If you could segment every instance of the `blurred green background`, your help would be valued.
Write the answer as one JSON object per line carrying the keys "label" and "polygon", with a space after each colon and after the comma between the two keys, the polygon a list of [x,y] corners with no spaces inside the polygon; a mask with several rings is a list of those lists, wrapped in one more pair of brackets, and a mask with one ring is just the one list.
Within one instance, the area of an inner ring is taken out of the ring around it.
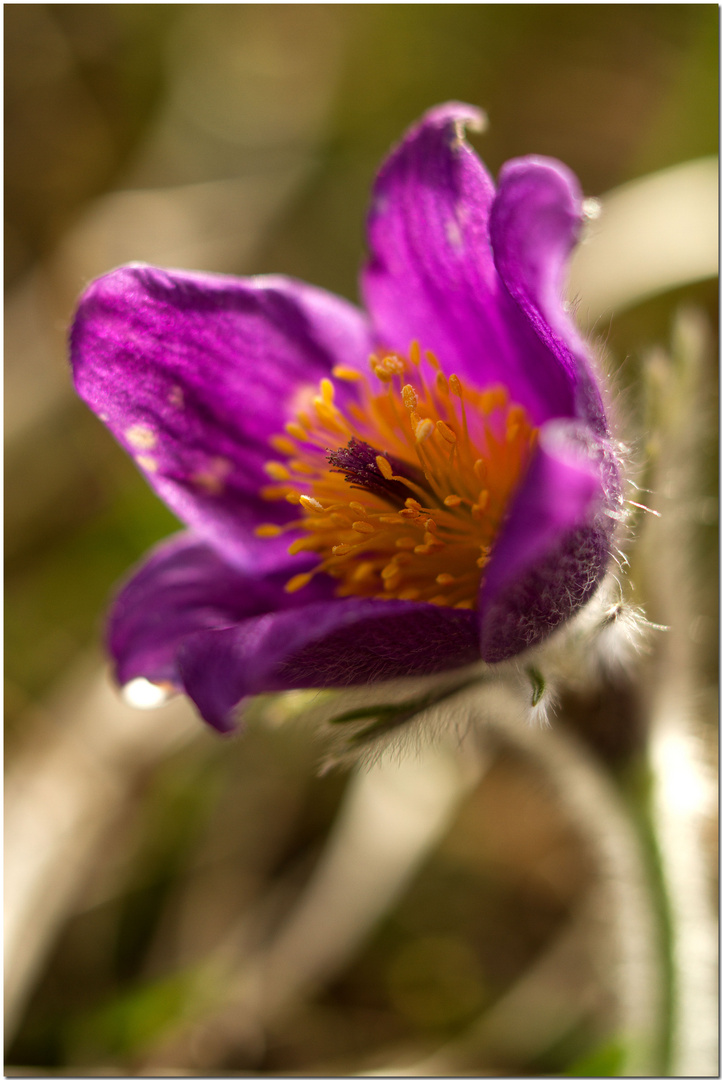
{"label": "blurred green background", "polygon": [[[716,5],[296,5],[14,4],[5,6],[6,572],[5,687],[8,759],[26,755],[56,690],[96,648],[109,589],[150,544],[178,527],[95,419],[74,399],[66,366],[65,337],[77,295],[92,277],[129,259],[240,274],[289,273],[356,299],[356,277],[364,252],[363,224],[371,178],[390,145],[429,105],[453,98],[479,104],[489,113],[489,131],[473,141],[493,174],[510,157],[534,152],[560,158],[573,169],[590,197],[674,163],[718,152],[718,11]],[[114,824],[113,852],[71,903],[34,981],[7,1063],[18,1069],[133,1071],[154,1060],[148,1049],[187,1006],[184,980],[203,956],[187,927],[178,946],[177,909],[191,903],[190,923],[200,935],[208,896],[187,900],[201,876],[222,884],[223,901],[209,918],[232,925],[234,897],[245,897],[250,879],[272,880],[312,859],[342,796],[344,775],[313,779],[313,745],[271,730],[229,747],[204,734],[148,774]],[[520,823],[503,826],[501,807],[515,805],[525,823],[549,810],[542,790],[524,785],[503,760],[496,767],[493,790],[466,807],[464,820],[358,962],[332,989],[258,1049],[178,1044],[168,1059],[176,1068],[313,1072],[317,1068],[344,1069],[392,1045],[426,1045],[453,1034],[511,984],[569,910],[585,881],[578,853],[552,813],[532,859]],[[716,321],[717,289],[705,282],[605,319],[596,328],[628,389],[629,415],[635,416],[634,380],[646,348],[668,339],[675,306],[692,301]],[[555,1072],[590,1050],[595,1036],[580,1023],[538,1060],[492,1060],[489,1068]],[[699,529],[700,558],[713,558],[715,514],[711,509]],[[712,671],[714,633],[699,634]],[[255,804],[249,794],[255,769],[265,777]],[[713,491],[713,446],[706,466]],[[702,616],[715,621],[714,598]]]}

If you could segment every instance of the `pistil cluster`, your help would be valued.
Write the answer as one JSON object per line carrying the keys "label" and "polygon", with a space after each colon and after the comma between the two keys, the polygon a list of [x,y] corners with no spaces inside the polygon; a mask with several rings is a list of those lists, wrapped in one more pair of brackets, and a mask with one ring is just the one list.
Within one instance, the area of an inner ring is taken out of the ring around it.
{"label": "pistil cluster", "polygon": [[407,357],[394,353],[371,357],[369,375],[338,365],[283,433],[272,437],[271,446],[284,460],[269,461],[265,469],[275,483],[263,489],[265,499],[285,499],[299,507],[300,516],[286,525],[262,525],[255,531],[261,536],[297,533],[288,551],[317,553],[320,562],[313,570],[293,576],[285,587],[290,593],[302,588],[319,571],[337,579],[336,595],[420,601],[459,608],[475,608],[483,572],[513,493],[525,473],[537,433],[523,407],[510,401],[507,390],[499,385],[480,391],[465,385],[456,374],[446,375],[436,356],[413,343]]}

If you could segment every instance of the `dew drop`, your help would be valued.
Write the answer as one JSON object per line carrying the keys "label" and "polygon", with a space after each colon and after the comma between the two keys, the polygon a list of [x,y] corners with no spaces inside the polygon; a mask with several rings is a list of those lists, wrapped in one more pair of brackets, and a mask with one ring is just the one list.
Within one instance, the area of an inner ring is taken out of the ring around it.
{"label": "dew drop", "polygon": [[155,684],[142,677],[139,677],[131,680],[123,686],[121,691],[124,701],[129,705],[138,709],[154,709],[166,703],[171,695],[171,688],[166,684]]}

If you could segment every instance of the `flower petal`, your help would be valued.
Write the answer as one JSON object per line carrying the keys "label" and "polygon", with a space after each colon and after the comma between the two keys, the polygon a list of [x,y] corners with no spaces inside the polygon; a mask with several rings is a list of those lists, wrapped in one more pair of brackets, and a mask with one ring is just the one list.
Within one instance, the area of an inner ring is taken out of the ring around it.
{"label": "flower petal", "polygon": [[262,466],[273,454],[267,439],[283,429],[304,389],[312,387],[337,363],[360,364],[367,358],[371,346],[364,316],[351,305],[322,291],[282,277],[245,279],[132,266],[115,271],[91,285],[81,301],[71,335],[71,354],[77,391],[133,456],[155,490],[178,515],[235,562],[246,563],[248,530],[261,520],[286,520],[293,512],[286,502],[264,503],[258,492],[268,481]]}
{"label": "flower petal", "polygon": [[495,383],[505,384],[514,400],[525,407],[537,425],[553,417],[574,417],[573,375],[563,354],[540,338],[498,277],[488,228],[495,195],[492,181],[475,153],[463,140],[462,125],[480,123],[482,114],[468,106],[452,103],[429,111],[392,153],[378,175],[368,225],[371,258],[362,276],[362,290],[381,344],[405,351],[412,339],[436,353],[446,368],[482,387]]}
{"label": "flower petal", "polygon": [[476,613],[411,602],[349,599],[308,605],[297,610],[276,612],[242,622],[236,627],[197,634],[184,642],[179,655],[179,666],[186,693],[192,698],[205,720],[221,732],[233,730],[232,711],[244,697],[261,692],[307,687],[347,686],[418,674],[426,674],[471,663],[479,658]]}
{"label": "flower petal", "polygon": [[539,338],[562,364],[575,391],[575,414],[591,423],[600,434],[608,433],[604,410],[598,387],[589,367],[588,350],[564,304],[564,293],[569,257],[579,238],[583,221],[582,194],[575,176],[561,162],[540,157],[527,157],[507,162],[500,172],[498,192],[491,211],[490,232],[496,266],[507,289],[529,320]]}
{"label": "flower petal", "polygon": [[223,560],[214,549],[191,533],[182,533],[158,545],[122,586],[111,609],[108,627],[108,648],[114,659],[117,679],[122,686],[137,677],[181,689],[176,662],[177,649],[186,637],[201,630],[223,627],[272,610],[293,607],[311,598],[318,600],[332,595],[333,583],[326,575],[316,576],[304,591],[305,600],[284,591],[284,585],[293,571],[306,569],[313,560],[287,554],[284,546],[256,539],[260,563],[255,571],[249,567],[245,572]]}
{"label": "flower petal", "polygon": [[513,503],[508,518],[494,548],[480,591],[480,638],[482,658],[490,663],[506,659],[545,638],[557,625],[570,617],[589,599],[599,583],[609,559],[615,519],[621,501],[618,465],[609,445],[580,426],[559,421],[546,426],[540,434],[538,449]]}

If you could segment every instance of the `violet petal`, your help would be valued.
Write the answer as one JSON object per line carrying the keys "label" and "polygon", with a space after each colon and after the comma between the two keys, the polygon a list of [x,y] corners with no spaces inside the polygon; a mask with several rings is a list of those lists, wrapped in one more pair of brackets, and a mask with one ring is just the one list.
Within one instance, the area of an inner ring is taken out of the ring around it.
{"label": "violet petal", "polygon": [[476,613],[419,603],[365,599],[350,599],[312,604],[300,609],[275,612],[242,622],[238,626],[197,634],[185,640],[179,654],[179,666],[186,693],[192,698],[205,720],[221,732],[233,730],[233,710],[243,698],[257,693],[307,687],[338,687],[434,672],[471,663],[479,658]]}
{"label": "violet petal", "polygon": [[497,383],[507,386],[513,400],[527,408],[536,425],[555,417],[574,417],[574,373],[567,364],[568,350],[560,354],[551,335],[548,342],[535,333],[528,317],[512,299],[496,271],[489,232],[495,194],[493,184],[478,157],[462,138],[462,126],[481,119],[477,110],[453,102],[429,111],[390,155],[377,177],[368,224],[370,260],[362,276],[362,290],[380,343],[405,352],[413,338],[437,354],[447,373],[454,371],[480,388]]}
{"label": "violet petal", "polygon": [[307,285],[282,277],[247,279],[163,270],[139,265],[122,268],[92,283],[82,298],[71,334],[71,353],[77,391],[132,455],[152,486],[177,515],[234,561],[246,562],[247,536],[257,522],[286,520],[295,513],[286,502],[264,502],[258,491],[269,482],[262,464],[275,455],[267,442],[293,415],[302,393],[313,389],[336,363],[362,365],[371,347],[364,316],[349,303]]}
{"label": "violet petal", "polygon": [[182,533],[156,546],[121,586],[111,609],[108,627],[108,649],[114,660],[117,680],[122,686],[137,676],[181,689],[175,660],[178,649],[185,637],[201,630],[227,626],[272,610],[288,608],[332,596],[333,582],[325,575],[318,575],[305,588],[303,596],[284,592],[284,585],[292,573],[310,568],[315,559],[289,555],[276,543],[257,540],[255,544],[264,561],[265,571],[249,567],[244,571],[224,561],[214,549],[191,533]]}
{"label": "violet petal", "polygon": [[560,162],[542,157],[526,157],[507,162],[500,172],[498,192],[491,211],[490,232],[496,266],[509,292],[529,320],[539,338],[563,365],[575,390],[575,414],[591,423],[600,434],[607,434],[607,426],[598,386],[589,364],[588,348],[575,326],[563,299],[569,257],[579,238],[583,221],[582,194],[575,176]]}
{"label": "violet petal", "polygon": [[592,435],[586,428],[560,421],[547,425],[540,433],[539,445],[494,548],[481,586],[479,606],[481,655],[488,663],[507,659],[546,637],[557,625],[570,617],[591,597],[603,575],[610,553],[616,513],[621,503],[617,461],[608,444]]}

